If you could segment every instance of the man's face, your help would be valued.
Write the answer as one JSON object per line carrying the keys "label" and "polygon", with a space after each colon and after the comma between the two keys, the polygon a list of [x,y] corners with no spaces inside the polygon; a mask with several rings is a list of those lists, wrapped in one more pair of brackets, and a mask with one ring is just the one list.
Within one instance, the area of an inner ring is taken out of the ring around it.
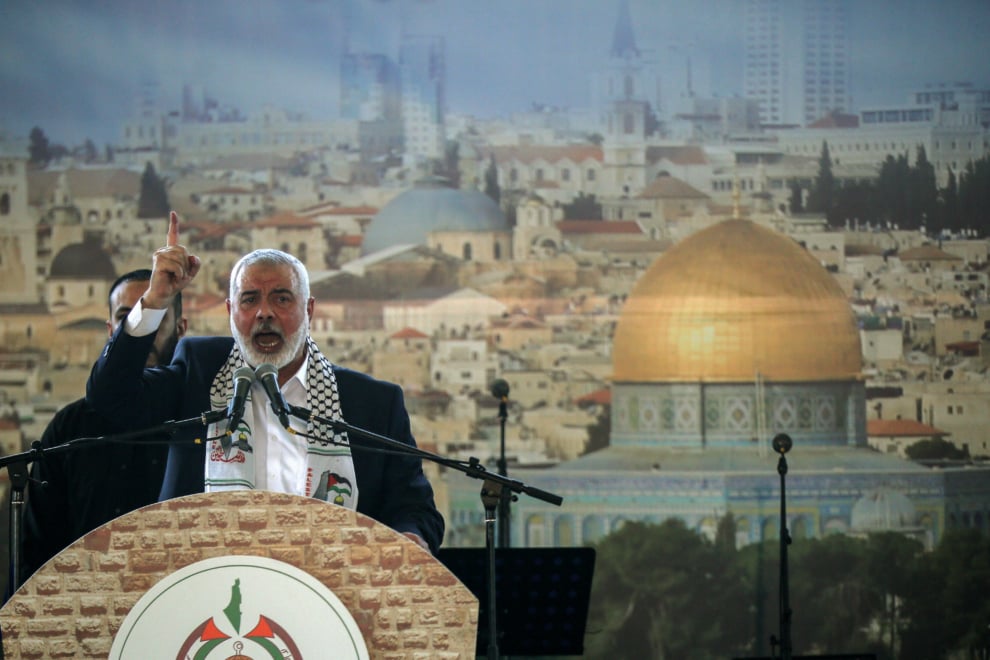
{"label": "man's face", "polygon": [[[158,330],[145,365],[149,367],[168,364],[171,360],[178,341],[184,333],[186,328],[185,319],[175,319],[174,309],[170,305]],[[111,317],[107,323],[108,333],[112,335],[147,289],[148,281],[134,280],[118,285],[109,296]]]}
{"label": "man's face", "polygon": [[242,271],[234,299],[227,301],[232,334],[241,352],[252,367],[267,362],[291,375],[302,364],[309,320],[314,306],[313,298],[303,299],[295,283],[291,266],[284,264],[272,265],[259,263],[247,267]]}

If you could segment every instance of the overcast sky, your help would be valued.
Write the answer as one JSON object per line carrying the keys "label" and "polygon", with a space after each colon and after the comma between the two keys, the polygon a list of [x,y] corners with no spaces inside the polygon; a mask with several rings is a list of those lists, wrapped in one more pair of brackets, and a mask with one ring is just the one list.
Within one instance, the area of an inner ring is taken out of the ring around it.
{"label": "overcast sky", "polygon": [[[0,127],[21,137],[38,124],[52,141],[72,145],[90,136],[100,144],[117,141],[120,122],[133,113],[140,83],[151,80],[157,87],[161,109],[179,109],[183,83],[198,83],[220,101],[248,113],[267,103],[326,119],[337,114],[339,55],[343,49],[396,55],[400,31],[444,36],[446,46],[448,110],[489,117],[526,109],[534,102],[577,108],[589,106],[590,73],[605,63],[620,0],[167,0],[0,0]],[[850,65],[854,108],[886,102],[902,103],[908,90],[934,82],[968,81],[990,88],[990,59],[986,42],[990,29],[990,3],[986,0],[850,0]],[[692,70],[697,90],[728,97],[742,92],[742,0],[629,0],[637,44],[655,58],[668,81],[683,75],[686,49],[692,53]]]}

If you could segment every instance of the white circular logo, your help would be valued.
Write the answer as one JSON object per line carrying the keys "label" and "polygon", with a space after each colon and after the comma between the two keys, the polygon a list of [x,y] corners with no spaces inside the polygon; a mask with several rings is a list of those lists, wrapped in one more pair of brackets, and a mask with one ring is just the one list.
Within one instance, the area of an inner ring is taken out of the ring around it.
{"label": "white circular logo", "polygon": [[259,660],[294,660],[332,658],[368,660],[369,654],[358,625],[346,607],[332,591],[312,576],[289,564],[268,558],[255,556],[227,556],[203,560],[173,572],[151,588],[132,608],[117,633],[109,657],[113,659],[224,660],[231,658]]}

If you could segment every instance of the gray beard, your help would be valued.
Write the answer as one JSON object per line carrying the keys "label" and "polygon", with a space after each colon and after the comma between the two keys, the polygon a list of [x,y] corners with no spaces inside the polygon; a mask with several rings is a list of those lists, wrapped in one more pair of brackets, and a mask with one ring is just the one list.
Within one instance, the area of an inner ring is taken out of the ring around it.
{"label": "gray beard", "polygon": [[264,363],[272,364],[276,369],[281,369],[293,361],[299,354],[308,336],[306,325],[301,324],[296,332],[284,338],[285,343],[282,349],[276,353],[263,353],[256,350],[250,342],[250,336],[244,337],[238,332],[231,319],[231,331],[237,347],[249,365],[256,367]]}

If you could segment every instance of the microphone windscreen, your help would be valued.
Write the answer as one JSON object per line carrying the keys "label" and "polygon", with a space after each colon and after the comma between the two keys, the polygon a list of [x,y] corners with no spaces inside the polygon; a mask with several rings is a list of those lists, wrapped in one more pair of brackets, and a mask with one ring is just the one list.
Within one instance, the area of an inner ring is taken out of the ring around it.
{"label": "microphone windscreen", "polygon": [[508,382],[503,379],[495,379],[490,386],[490,391],[495,398],[500,399],[508,396],[510,389]]}

